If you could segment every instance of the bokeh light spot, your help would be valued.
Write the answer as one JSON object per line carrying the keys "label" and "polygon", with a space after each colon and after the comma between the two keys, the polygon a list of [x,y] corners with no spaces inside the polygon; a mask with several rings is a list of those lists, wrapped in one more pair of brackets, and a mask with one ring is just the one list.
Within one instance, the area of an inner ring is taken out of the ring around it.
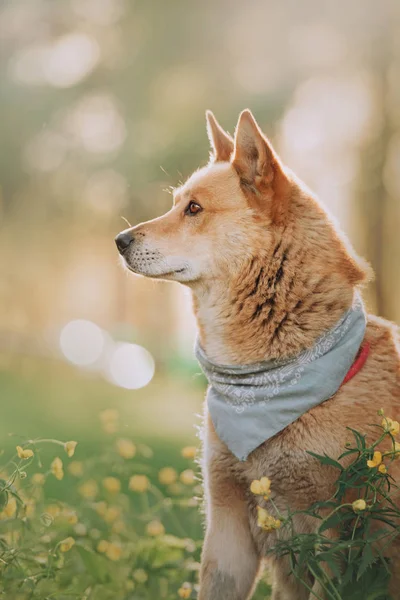
{"label": "bokeh light spot", "polygon": [[87,366],[93,364],[100,359],[104,349],[106,339],[104,333],[100,327],[91,321],[81,319],[71,321],[65,325],[60,334],[60,344],[61,350],[64,355],[71,363],[81,366]]}
{"label": "bokeh light spot", "polygon": [[108,377],[114,384],[127,389],[138,389],[147,385],[153,377],[155,369],[155,364],[152,355],[144,348],[138,345],[123,342],[116,344],[111,354],[107,373]]}

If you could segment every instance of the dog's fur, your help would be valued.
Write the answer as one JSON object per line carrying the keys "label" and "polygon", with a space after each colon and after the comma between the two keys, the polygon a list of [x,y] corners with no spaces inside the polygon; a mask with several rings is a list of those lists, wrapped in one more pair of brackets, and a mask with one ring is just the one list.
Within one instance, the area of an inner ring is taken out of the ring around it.
{"label": "dog's fur", "polygon": [[[211,112],[206,114],[212,155],[209,165],[197,171],[174,194],[174,206],[166,215],[128,230],[134,239],[124,253],[125,264],[131,271],[150,277],[179,281],[191,287],[201,344],[210,359],[223,364],[247,364],[262,360],[292,356],[311,346],[321,333],[335,324],[351,304],[354,290],[367,279],[368,269],[357,256],[312,193],[283,164],[247,109],[240,115],[234,139],[221,129]],[[218,438],[210,419],[206,415],[204,451],[204,478],[207,502],[207,528],[202,560],[200,600],[244,600],[251,596],[262,560],[275,538],[275,533],[265,533],[257,526],[256,499],[248,492],[251,481],[265,475],[271,478],[275,503],[284,514],[286,508],[304,509],[316,500],[329,498],[333,489],[335,472],[312,458],[306,451],[339,456],[349,438],[347,426],[375,435],[369,424],[377,423],[377,410],[382,407],[387,416],[400,420],[400,362],[396,327],[389,322],[369,315],[365,339],[370,343],[370,354],[362,370],[330,399],[311,410],[255,450],[245,462],[238,461]],[[299,600],[309,597],[309,592],[290,575],[288,563],[275,561],[273,600]],[[389,551],[393,561],[392,598],[400,598],[400,545],[393,545]],[[303,516],[295,519],[298,532],[312,532],[316,522]],[[192,215],[186,213],[191,200],[203,209]],[[400,476],[400,461],[393,463],[392,476]]]}

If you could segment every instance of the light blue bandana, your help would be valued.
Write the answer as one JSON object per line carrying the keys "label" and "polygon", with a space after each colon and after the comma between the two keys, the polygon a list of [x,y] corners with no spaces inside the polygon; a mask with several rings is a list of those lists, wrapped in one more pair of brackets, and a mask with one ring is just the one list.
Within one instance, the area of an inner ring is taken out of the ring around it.
{"label": "light blue bandana", "polygon": [[229,366],[216,364],[209,361],[197,340],[195,350],[196,356],[210,384],[207,395],[208,409],[217,433],[220,438],[237,458],[243,461],[258,446],[282,430],[310,409],[334,395],[340,387],[358,352],[365,333],[366,319],[361,298],[356,294],[352,308],[346,312],[337,324],[318,339],[313,347],[290,359],[282,361],[272,360],[244,366]]}

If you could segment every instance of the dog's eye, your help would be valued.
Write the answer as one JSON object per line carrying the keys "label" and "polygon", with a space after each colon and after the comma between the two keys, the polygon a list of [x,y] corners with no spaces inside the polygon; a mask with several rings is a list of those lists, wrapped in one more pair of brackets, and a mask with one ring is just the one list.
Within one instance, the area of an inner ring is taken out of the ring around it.
{"label": "dog's eye", "polygon": [[191,216],[195,215],[200,212],[202,211],[202,207],[198,204],[195,202],[191,201],[188,205],[185,210],[185,214]]}

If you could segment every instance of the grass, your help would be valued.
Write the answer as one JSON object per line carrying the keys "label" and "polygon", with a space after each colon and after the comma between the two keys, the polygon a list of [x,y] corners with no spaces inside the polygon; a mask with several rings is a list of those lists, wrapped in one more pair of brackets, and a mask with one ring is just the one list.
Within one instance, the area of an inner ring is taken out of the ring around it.
{"label": "grass", "polygon": [[[190,474],[198,468],[180,453],[183,446],[198,445],[195,425],[199,425],[205,384],[197,377],[159,373],[146,388],[134,391],[119,389],[91,374],[55,361],[21,358],[0,375],[0,396],[3,401],[0,435],[2,454],[0,465],[9,464],[2,472],[4,493],[0,497],[0,596],[17,600],[68,600],[75,598],[81,600],[153,600],[183,597],[195,598],[203,531],[201,511],[201,486]],[[99,414],[110,408],[119,415],[117,431],[106,434],[107,424],[99,419]],[[63,441],[76,440],[78,444],[73,458],[68,458],[62,445],[41,441],[49,438]],[[122,437],[135,445],[135,457],[122,457],[116,442]],[[137,491],[131,481],[133,475],[145,476],[149,484],[145,491]],[[174,481],[160,483],[159,472],[165,466],[171,467]],[[34,455],[26,460],[15,455],[16,444],[32,450]],[[269,586],[261,582],[255,598],[260,600],[269,596]],[[63,476],[58,480],[53,461],[58,456],[63,464]],[[117,492],[110,491],[105,484],[110,476],[119,482]],[[82,472],[78,477],[69,471],[71,460],[81,465]],[[44,476],[40,485],[35,483],[35,472]]]}

